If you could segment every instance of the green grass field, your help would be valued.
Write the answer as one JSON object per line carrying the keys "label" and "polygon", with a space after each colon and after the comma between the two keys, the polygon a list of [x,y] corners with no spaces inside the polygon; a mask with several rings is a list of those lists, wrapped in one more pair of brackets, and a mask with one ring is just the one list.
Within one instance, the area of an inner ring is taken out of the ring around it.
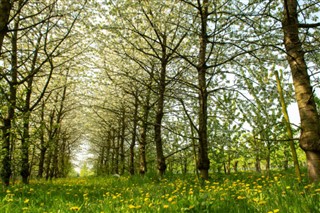
{"label": "green grass field", "polygon": [[27,186],[17,183],[13,185],[6,190],[1,192],[0,213],[31,212],[51,213],[64,212],[90,212],[94,213],[111,212],[233,212],[278,212],[291,213],[320,212],[320,186],[309,184],[305,176],[302,183],[297,183],[293,173],[271,172],[270,176],[254,173],[239,173],[228,175],[212,175],[212,180],[201,183],[194,176],[168,175],[160,180],[154,177],[147,176],[143,178],[138,176],[130,177],[96,177],[61,179],[50,181],[33,181]]}

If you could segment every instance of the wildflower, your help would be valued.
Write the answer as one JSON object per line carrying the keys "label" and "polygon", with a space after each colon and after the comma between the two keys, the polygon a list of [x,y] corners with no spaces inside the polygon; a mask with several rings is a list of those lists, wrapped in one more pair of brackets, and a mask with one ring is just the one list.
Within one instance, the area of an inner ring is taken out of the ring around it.
{"label": "wildflower", "polygon": [[137,206],[131,204],[127,207],[129,207],[129,209],[140,209],[141,207],[141,205],[137,205]]}
{"label": "wildflower", "polygon": [[29,199],[25,199],[24,202],[25,204],[29,203]]}
{"label": "wildflower", "polygon": [[320,188],[316,189],[315,188],[315,192],[320,192]]}
{"label": "wildflower", "polygon": [[163,208],[169,208],[169,205],[164,205]]}
{"label": "wildflower", "polygon": [[80,209],[80,207],[76,206],[74,206],[69,209],[72,211],[79,211]]}
{"label": "wildflower", "polygon": [[129,209],[134,209],[135,207],[135,206],[131,204],[127,207],[129,207]]}
{"label": "wildflower", "polygon": [[247,197],[243,196],[239,195],[237,198],[238,200],[242,200],[246,198]]}

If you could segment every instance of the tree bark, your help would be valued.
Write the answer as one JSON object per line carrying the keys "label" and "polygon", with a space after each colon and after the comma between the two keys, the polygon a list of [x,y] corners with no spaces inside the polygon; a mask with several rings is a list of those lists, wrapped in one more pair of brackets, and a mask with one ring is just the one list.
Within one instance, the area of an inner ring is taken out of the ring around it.
{"label": "tree bark", "polygon": [[134,150],[136,142],[137,134],[138,116],[138,94],[135,94],[134,112],[133,119],[133,125],[132,140],[130,146],[130,168],[129,170],[131,175],[134,175],[135,173],[135,161]]}
{"label": "tree bark", "polygon": [[312,88],[304,56],[304,52],[302,48],[302,44],[299,37],[299,26],[297,8],[297,0],[284,0],[284,13],[282,23],[282,27],[284,35],[284,42],[287,54],[287,60],[290,66],[295,90],[295,94],[299,111],[301,124],[300,147],[306,152],[309,177],[311,182],[319,182],[320,178],[320,169],[319,164],[320,158],[315,158],[319,156],[320,148],[320,124]]}
{"label": "tree bark", "polygon": [[160,176],[163,176],[167,167],[165,160],[164,154],[163,153],[162,132],[162,121],[164,113],[164,104],[166,85],[166,72],[168,60],[167,58],[166,51],[167,46],[166,43],[166,36],[163,36],[162,51],[161,67],[159,83],[158,84],[158,99],[156,113],[156,119],[154,127],[155,131],[156,155],[157,153],[157,166],[158,172]]}
{"label": "tree bark", "polygon": [[146,89],[145,101],[143,107],[142,127],[141,128],[141,139],[139,143],[139,161],[140,167],[139,171],[140,175],[144,175],[147,171],[146,151],[147,140],[148,124],[150,110],[151,108],[150,103],[150,99],[152,82],[154,78],[154,65],[152,65],[151,68],[149,81],[148,85]]}
{"label": "tree bark", "polygon": [[207,68],[206,59],[206,55],[208,40],[207,29],[208,15],[209,17],[208,10],[208,0],[204,0],[200,11],[201,23],[200,45],[199,52],[199,63],[197,68],[198,74],[198,82],[199,92],[198,96],[199,104],[199,111],[198,115],[199,123],[199,132],[198,130],[199,138],[198,161],[197,167],[200,172],[201,178],[206,180],[209,178],[208,169],[209,171],[210,162],[208,156],[208,152],[207,129],[207,106],[208,94],[206,82],[206,76]]}

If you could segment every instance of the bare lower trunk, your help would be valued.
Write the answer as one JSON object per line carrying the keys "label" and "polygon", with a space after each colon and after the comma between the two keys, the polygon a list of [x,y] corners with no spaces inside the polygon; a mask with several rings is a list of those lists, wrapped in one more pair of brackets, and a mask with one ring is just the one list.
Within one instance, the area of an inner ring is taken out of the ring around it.
{"label": "bare lower trunk", "polygon": [[255,167],[256,168],[256,172],[259,172],[260,174],[261,170],[261,162],[259,158],[256,158]]}
{"label": "bare lower trunk", "polygon": [[3,139],[4,139],[2,143],[2,157],[1,177],[2,181],[5,186],[9,186],[10,182],[10,178],[12,173],[11,166],[10,147],[11,141],[10,137],[11,135],[10,130],[11,132],[11,121],[10,119],[6,119],[4,120],[3,133]]}
{"label": "bare lower trunk", "polygon": [[199,127],[198,132],[199,141],[198,156],[198,164],[197,166],[200,173],[201,178],[205,180],[209,179],[208,169],[209,171],[210,162],[208,156],[208,148],[207,125],[207,104],[208,96],[206,76],[207,68],[206,59],[207,61],[207,48],[208,40],[207,29],[208,15],[209,17],[208,8],[208,0],[204,0],[201,8],[201,31],[199,37],[200,42],[199,45],[199,58],[197,70],[198,72],[198,85],[199,89],[198,94],[199,107],[198,116],[199,121],[198,122]]}
{"label": "bare lower trunk", "polygon": [[234,163],[233,168],[234,168],[234,172],[237,173],[238,169],[238,165],[239,161],[236,160]]}
{"label": "bare lower trunk", "polygon": [[308,172],[309,178],[311,182],[319,182],[320,180],[320,152],[318,151],[306,151],[307,163]]}
{"label": "bare lower trunk", "polygon": [[[165,160],[164,154],[163,153],[162,132],[162,121],[164,113],[163,114],[164,106],[164,100],[166,84],[166,68],[167,62],[164,58],[161,65],[161,69],[159,85],[159,96],[157,106],[156,119],[154,127],[155,131],[155,140],[156,148],[157,162],[157,166],[158,172],[160,176],[163,176],[167,167]],[[165,48],[167,47],[163,47],[163,56],[165,59]]]}
{"label": "bare lower trunk", "polygon": [[44,177],[43,176],[44,168],[45,155],[47,150],[47,148],[43,148],[45,147],[41,148],[40,153],[38,168],[38,173],[37,177],[40,178]]}

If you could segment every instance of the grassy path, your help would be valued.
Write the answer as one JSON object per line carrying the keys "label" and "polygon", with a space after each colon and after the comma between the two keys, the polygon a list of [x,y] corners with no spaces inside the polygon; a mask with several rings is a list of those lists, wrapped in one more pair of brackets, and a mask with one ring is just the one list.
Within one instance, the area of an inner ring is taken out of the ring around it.
{"label": "grassy path", "polygon": [[275,172],[268,176],[251,173],[239,173],[226,176],[220,176],[208,181],[201,183],[193,176],[185,177],[173,175],[161,180],[148,177],[143,178],[139,177],[100,177],[61,179],[50,181],[31,181],[31,185],[25,186],[17,183],[5,191],[0,193],[0,212],[16,213],[23,212],[41,213],[74,212],[96,213],[109,212],[218,212],[237,212],[241,213],[248,212],[278,212],[291,213],[320,212],[320,186],[310,185],[304,178],[303,183],[298,184],[293,175]]}

